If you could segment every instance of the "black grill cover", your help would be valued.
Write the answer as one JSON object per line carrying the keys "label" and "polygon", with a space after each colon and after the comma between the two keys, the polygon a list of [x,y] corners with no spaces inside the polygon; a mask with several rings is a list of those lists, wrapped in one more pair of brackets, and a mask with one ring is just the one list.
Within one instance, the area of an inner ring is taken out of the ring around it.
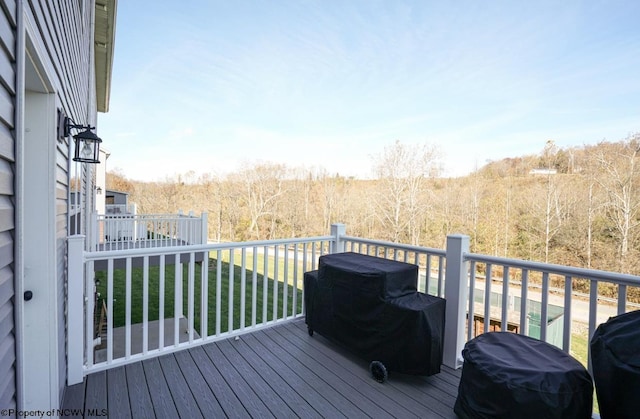
{"label": "black grill cover", "polygon": [[640,414],[640,397],[638,391],[640,387],[640,311],[634,311],[610,318],[607,322],[600,325],[595,332],[590,342],[592,365],[597,397],[602,418],[638,418]]}
{"label": "black grill cover", "polygon": [[388,370],[417,375],[431,375],[439,372],[442,359],[445,307],[444,299],[417,292],[418,266],[350,252],[321,256],[319,263],[319,270],[305,273],[304,280],[305,293],[306,321],[310,329],[345,346],[366,360],[382,362]]}
{"label": "black grill cover", "polygon": [[593,399],[593,386],[589,373],[577,360],[551,344],[529,337],[508,332],[489,332],[478,336],[467,342],[462,352],[464,361],[457,399],[454,408],[455,413],[461,418],[591,418]]}

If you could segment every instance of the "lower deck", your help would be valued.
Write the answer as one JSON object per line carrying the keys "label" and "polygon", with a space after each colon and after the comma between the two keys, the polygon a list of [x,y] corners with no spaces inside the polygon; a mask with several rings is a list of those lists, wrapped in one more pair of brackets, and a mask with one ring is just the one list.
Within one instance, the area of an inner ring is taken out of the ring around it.
{"label": "lower deck", "polygon": [[370,377],[367,363],[317,334],[309,337],[303,318],[260,331],[170,354],[87,376],[85,382],[66,388],[63,409],[77,409],[75,413],[108,413],[112,417],[150,418],[201,417],[347,417],[456,418],[453,409],[461,372],[444,366],[441,373],[426,377],[390,373],[388,381],[381,385]]}

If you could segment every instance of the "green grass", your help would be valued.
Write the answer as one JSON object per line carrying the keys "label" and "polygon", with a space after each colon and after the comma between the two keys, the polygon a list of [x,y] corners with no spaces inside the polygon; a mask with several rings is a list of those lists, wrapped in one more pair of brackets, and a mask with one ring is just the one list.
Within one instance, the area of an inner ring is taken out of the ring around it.
{"label": "green grass", "polygon": [[[571,349],[570,354],[585,366],[585,368],[588,368],[587,362],[588,358],[588,349],[589,341],[587,337],[587,331],[580,333],[572,332],[571,345]],[[594,399],[593,410],[595,413],[599,413],[599,408],[596,395],[594,389],[593,401]]]}
{"label": "green grass", "polygon": [[[229,301],[230,289],[233,288],[233,300],[232,329],[241,328],[241,280],[242,270],[238,264],[241,258],[235,257],[234,262],[232,280],[230,280],[230,265],[227,257],[220,261],[221,286],[220,311],[220,332],[229,331]],[[255,314],[257,324],[274,319],[273,304],[274,288],[273,269],[268,270],[272,276],[267,275],[267,317],[263,320],[263,282],[265,278],[261,271],[264,261],[262,257],[256,273],[256,297]],[[116,269],[113,275],[113,283],[114,310],[113,317],[114,327],[125,326],[126,312],[126,273],[124,269]],[[217,260],[209,259],[207,299],[207,333],[212,336],[216,331],[216,290],[218,270]],[[143,268],[133,268],[131,272],[131,324],[141,323],[143,319]],[[159,320],[160,294],[160,270],[158,266],[150,266],[148,282],[148,321]],[[175,296],[175,265],[166,265],[164,271],[164,318],[174,318]],[[202,285],[201,263],[194,265],[194,325],[196,332],[201,333],[201,299]],[[245,303],[245,327],[252,324],[253,270],[246,269]],[[296,286],[286,285],[287,316],[292,314],[294,288],[296,291],[296,312],[300,314],[302,307],[301,279]],[[184,264],[182,289],[183,299],[183,314],[188,318],[188,264]],[[97,289],[102,299],[107,297],[107,284],[106,271],[96,272],[96,278],[100,281]],[[284,283],[280,281],[277,284],[277,318],[283,317]],[[287,282],[293,283],[293,267],[291,266]],[[283,271],[279,271],[279,278],[283,278]],[[302,271],[298,270],[298,276],[302,278]]]}
{"label": "green grass", "polygon": [[[287,283],[294,286],[296,269],[293,256],[289,255],[288,262],[285,267],[284,251],[280,250],[279,254],[277,267],[278,277],[281,281],[284,277],[286,268]],[[274,262],[274,251],[271,247],[268,254],[268,261],[267,273],[270,278],[275,278],[276,266]],[[256,269],[261,275],[264,270],[265,254],[258,252],[256,255]],[[306,269],[303,264],[303,258],[299,255],[297,266],[297,274],[301,279],[301,272],[310,270],[310,255],[308,258]],[[249,249],[246,253],[246,266],[249,267],[253,266],[253,252]],[[242,252],[239,250],[234,250],[234,264],[237,265],[241,262]],[[225,251],[222,254],[221,260],[225,262],[229,262],[231,252]],[[210,256],[215,256],[213,251]]]}
{"label": "green grass", "polygon": [[570,352],[572,356],[582,363],[585,367],[587,366],[588,346],[588,340],[586,334],[584,334],[573,332],[571,340],[572,343]]}

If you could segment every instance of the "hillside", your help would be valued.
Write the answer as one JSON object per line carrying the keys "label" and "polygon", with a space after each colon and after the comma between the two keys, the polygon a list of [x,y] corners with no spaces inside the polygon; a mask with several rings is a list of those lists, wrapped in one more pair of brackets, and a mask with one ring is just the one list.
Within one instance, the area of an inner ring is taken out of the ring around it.
{"label": "hillside", "polygon": [[[640,181],[640,136],[636,134],[625,140],[563,150],[549,142],[539,156],[524,156],[492,162],[466,177],[446,179],[437,177],[430,160],[416,161],[401,143],[396,143],[375,161],[379,176],[377,180],[359,180],[329,174],[320,170],[303,170],[270,163],[253,164],[225,177],[180,175],[162,182],[140,182],[129,180],[121,173],[108,173],[107,188],[129,192],[131,201],[136,202],[141,213],[164,213],[182,210],[209,213],[209,237],[214,240],[233,241],[327,234],[332,223],[344,222],[350,235],[443,248],[448,234],[461,233],[469,235],[473,252],[636,274],[640,274],[640,190],[636,186]],[[531,175],[531,169],[551,169],[544,175]]]}

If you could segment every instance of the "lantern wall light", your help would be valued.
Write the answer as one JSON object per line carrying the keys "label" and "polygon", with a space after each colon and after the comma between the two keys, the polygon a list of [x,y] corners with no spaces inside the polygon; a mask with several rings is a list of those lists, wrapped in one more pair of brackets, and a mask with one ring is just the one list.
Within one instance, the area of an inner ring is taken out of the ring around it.
{"label": "lantern wall light", "polygon": [[96,134],[91,131],[96,129],[88,125],[85,126],[77,124],[70,118],[65,116],[63,128],[64,130],[64,137],[68,137],[71,133],[71,129],[84,130],[73,136],[75,143],[75,151],[73,160],[78,162],[95,164],[100,163],[99,158],[99,148],[102,141]]}

